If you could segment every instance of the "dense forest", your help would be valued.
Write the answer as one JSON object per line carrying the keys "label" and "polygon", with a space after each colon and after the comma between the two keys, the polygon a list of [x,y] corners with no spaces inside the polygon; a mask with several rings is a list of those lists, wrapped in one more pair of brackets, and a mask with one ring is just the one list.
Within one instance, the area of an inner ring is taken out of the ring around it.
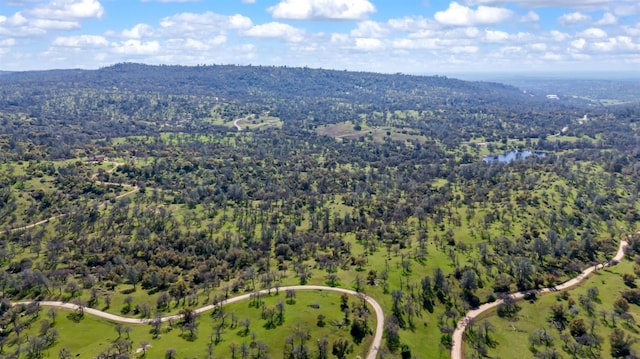
{"label": "dense forest", "polygon": [[[639,218],[640,154],[638,127],[640,105],[625,95],[618,103],[593,103],[592,99],[549,100],[544,93],[501,84],[399,74],[390,75],[303,68],[243,66],[151,66],[126,63],[101,69],[11,73],[0,76],[0,281],[3,302],[0,306],[0,355],[19,358],[78,351],[50,334],[56,318],[38,319],[35,308],[9,305],[20,300],[58,300],[129,316],[150,319],[168,313],[182,313],[184,320],[177,324],[185,341],[194,341],[206,324],[191,313],[195,308],[255,290],[297,284],[321,284],[352,289],[375,298],[385,309],[385,340],[379,358],[448,358],[456,324],[468,310],[518,291],[552,287],[580,273],[584,268],[611,259],[621,240],[636,231]],[[253,339],[245,357],[329,358],[330,344],[339,349],[334,357],[345,357],[349,343],[338,338],[315,338],[274,347]],[[242,344],[219,336],[234,326],[219,313],[209,319],[218,330],[215,345],[203,340],[197,356],[170,352],[157,333],[174,329],[151,326],[140,333],[149,336],[151,357],[231,357]],[[371,339],[374,318],[364,302],[343,303],[331,325],[356,345]],[[615,357],[606,336],[593,334],[587,341],[574,334],[553,357]],[[94,348],[93,357],[116,358],[145,356],[118,338],[107,348]],[[257,300],[271,337],[278,329],[267,320],[284,311],[282,303],[266,305]],[[498,343],[475,339],[467,357],[487,357]],[[539,154],[504,163],[489,160],[508,151],[530,151]],[[622,291],[633,308],[624,311],[633,317],[639,315],[635,293]],[[637,336],[639,327],[621,328],[623,338]],[[637,242],[632,242],[626,257],[636,258]],[[316,340],[328,340],[325,348],[308,345]],[[569,332],[563,327],[549,335],[558,337]],[[630,338],[628,355],[638,347]],[[37,332],[37,320],[49,326]],[[619,295],[600,291],[599,297]]]}

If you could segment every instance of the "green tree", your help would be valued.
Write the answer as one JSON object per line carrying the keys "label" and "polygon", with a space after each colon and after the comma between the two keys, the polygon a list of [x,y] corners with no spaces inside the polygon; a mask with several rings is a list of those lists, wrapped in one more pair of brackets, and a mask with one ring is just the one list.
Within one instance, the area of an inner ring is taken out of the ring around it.
{"label": "green tree", "polygon": [[348,354],[349,354],[354,351],[353,350],[353,345],[347,340],[343,338],[338,338],[333,342],[332,349],[332,354],[335,356],[339,359],[346,359]]}
{"label": "green tree", "polygon": [[611,345],[611,355],[615,358],[623,358],[629,355],[631,351],[631,345],[635,340],[626,335],[624,331],[615,327],[611,333],[609,337]]}

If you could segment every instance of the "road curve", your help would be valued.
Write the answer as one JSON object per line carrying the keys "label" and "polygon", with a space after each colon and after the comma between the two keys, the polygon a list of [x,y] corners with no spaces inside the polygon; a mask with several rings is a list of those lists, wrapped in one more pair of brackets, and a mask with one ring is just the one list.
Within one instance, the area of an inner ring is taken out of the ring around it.
{"label": "road curve", "polygon": [[[56,219],[61,218],[68,215],[74,212],[68,212],[70,213],[59,214],[39,221],[31,224],[22,226],[0,231],[0,234],[16,232],[28,229],[33,228],[40,225],[45,224]],[[112,186],[128,187],[132,189],[126,192],[112,198],[116,200],[132,194],[139,191],[140,188],[136,185],[132,185],[123,183],[96,181],[97,184]],[[114,172],[116,168],[124,164],[115,162],[114,162],[107,162],[115,164],[114,168],[113,168],[105,172],[110,173]],[[98,207],[104,207],[112,200],[108,199],[100,203]],[[92,179],[96,179],[98,173],[96,173],[91,176]]]}
{"label": "road curve", "polygon": [[241,132],[242,128],[238,123],[238,121],[242,120],[245,118],[241,118],[234,120],[233,124],[239,132],[240,130]]}
{"label": "road curve", "polygon": [[[569,288],[583,281],[593,272],[607,266],[616,261],[620,261],[624,256],[624,248],[628,245],[627,241],[621,240],[618,251],[612,260],[589,267],[584,270],[577,276],[563,283],[551,288],[512,293],[510,296],[516,300],[523,298],[527,292],[534,292],[537,294],[555,292]],[[469,322],[482,313],[503,303],[502,298],[489,303],[486,303],[475,309],[468,312],[458,323],[453,335],[453,343],[451,351],[451,359],[463,359],[463,336]]]}
{"label": "road curve", "polygon": [[[379,303],[370,297],[352,290],[334,287],[311,285],[282,286],[277,290],[321,290],[338,292],[356,296],[363,295],[365,300],[373,307],[376,315],[377,323],[373,341],[367,355],[366,359],[376,359],[381,344],[384,324],[384,314],[382,308]],[[123,317],[91,308],[83,307],[83,312],[89,314],[116,322],[131,324],[149,324],[153,319],[144,319]],[[258,293],[265,294],[276,290],[272,288],[245,294],[222,301],[217,306],[224,305],[248,299],[254,294]],[[80,306],[70,303],[55,301],[39,301],[38,303],[42,306],[54,307],[72,310],[78,310]],[[214,309],[217,305],[209,305],[195,309],[195,313],[202,313]],[[162,322],[180,318],[180,314],[161,317]],[[13,305],[26,305],[32,303],[28,301],[11,303]]]}

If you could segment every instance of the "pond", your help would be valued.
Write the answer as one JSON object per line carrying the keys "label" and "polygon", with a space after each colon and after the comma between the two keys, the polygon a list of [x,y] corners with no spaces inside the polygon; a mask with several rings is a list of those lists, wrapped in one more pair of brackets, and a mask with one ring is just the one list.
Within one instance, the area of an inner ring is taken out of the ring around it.
{"label": "pond", "polygon": [[488,155],[483,157],[483,162],[491,164],[496,163],[509,163],[517,160],[521,160],[531,156],[535,156],[539,158],[546,157],[547,154],[543,152],[537,152],[517,150],[518,151],[510,151],[503,154],[497,155]]}

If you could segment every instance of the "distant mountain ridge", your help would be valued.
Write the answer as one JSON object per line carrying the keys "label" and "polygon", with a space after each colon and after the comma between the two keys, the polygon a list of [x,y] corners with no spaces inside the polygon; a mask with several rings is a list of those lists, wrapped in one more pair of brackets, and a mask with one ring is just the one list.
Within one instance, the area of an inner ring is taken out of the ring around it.
{"label": "distant mountain ridge", "polygon": [[420,76],[400,74],[386,74],[303,68],[223,65],[198,66],[148,65],[132,63],[122,63],[95,70],[60,70],[19,72],[7,74],[0,79],[0,84],[9,82],[44,88],[51,87],[56,90],[72,88],[114,89],[136,93],[155,93],[167,95],[215,96],[228,100],[246,102],[267,102],[273,99],[306,100],[329,98],[337,102],[396,105],[399,101],[413,108],[475,104],[498,103],[505,100],[521,102],[529,102],[532,98],[513,86],[488,82],[472,82],[448,78],[443,76]]}

